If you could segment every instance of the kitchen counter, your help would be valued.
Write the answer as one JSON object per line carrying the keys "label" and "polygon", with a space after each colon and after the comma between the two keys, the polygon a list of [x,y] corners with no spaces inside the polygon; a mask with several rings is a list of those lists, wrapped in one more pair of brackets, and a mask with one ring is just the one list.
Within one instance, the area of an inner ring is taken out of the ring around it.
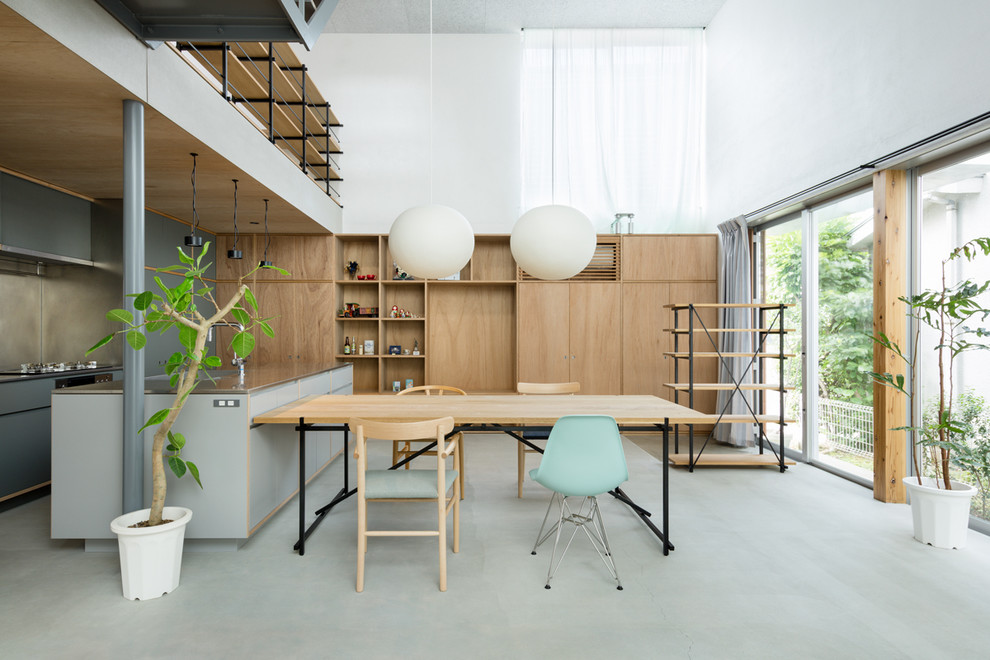
{"label": "kitchen counter", "polygon": [[92,369],[80,369],[32,374],[20,374],[0,375],[0,383],[13,382],[21,382],[29,380],[34,380],[46,378],[61,378],[103,373],[122,370],[122,366],[106,366]]}
{"label": "kitchen counter", "polygon": [[[234,550],[244,542],[297,492],[299,481],[299,440],[294,430],[286,425],[253,425],[252,417],[307,396],[352,393],[352,365],[348,363],[288,364],[267,367],[248,365],[243,383],[228,370],[213,383],[206,379],[192,392],[173,428],[187,438],[182,457],[197,464],[203,480],[202,490],[192,478],[176,479],[169,471],[167,505],[186,506],[196,512],[185,533],[187,547]],[[120,382],[77,386],[51,393],[51,538],[85,539],[88,550],[117,548],[108,521],[121,514],[123,422],[123,396]],[[311,479],[345,451],[343,431],[315,431],[305,434],[305,479]],[[174,398],[166,376],[146,378],[145,417],[172,405]],[[145,431],[145,506],[150,506],[150,463],[153,432]]]}
{"label": "kitchen counter", "polygon": [[[329,372],[348,367],[350,363],[291,363],[262,366],[246,365],[244,381],[239,380],[236,370],[203,371],[212,374],[213,382],[203,376],[193,392],[197,394],[234,393],[250,393],[306,378],[317,374]],[[60,390],[58,394],[122,394],[122,380],[79,386]],[[170,386],[168,376],[164,374],[145,378],[145,394],[164,394],[173,393],[175,389]]]}

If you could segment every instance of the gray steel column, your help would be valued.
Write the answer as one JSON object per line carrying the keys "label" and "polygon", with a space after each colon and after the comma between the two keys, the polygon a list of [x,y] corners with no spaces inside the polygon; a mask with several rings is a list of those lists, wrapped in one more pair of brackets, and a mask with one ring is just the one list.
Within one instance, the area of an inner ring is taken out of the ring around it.
{"label": "gray steel column", "polygon": [[[144,291],[144,222],[145,190],[144,151],[144,116],[142,103],[131,100],[123,100],[123,288],[125,308],[134,313],[133,300],[126,295]],[[144,508],[144,436],[135,432],[144,424],[144,380],[145,376],[144,353],[124,345],[123,352],[123,485],[122,495],[123,513]]]}

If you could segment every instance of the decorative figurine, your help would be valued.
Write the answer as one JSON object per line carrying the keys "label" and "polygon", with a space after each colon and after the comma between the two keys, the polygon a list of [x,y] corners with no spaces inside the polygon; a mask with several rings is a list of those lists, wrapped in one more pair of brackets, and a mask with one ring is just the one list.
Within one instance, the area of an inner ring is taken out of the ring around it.
{"label": "decorative figurine", "polygon": [[393,280],[403,280],[412,279],[406,271],[393,262],[394,267],[393,276]]}
{"label": "decorative figurine", "polygon": [[393,305],[390,312],[390,318],[399,318],[399,309],[397,305]]}
{"label": "decorative figurine", "polygon": [[353,278],[359,267],[358,262],[354,261],[349,261],[345,269],[349,274]]}
{"label": "decorative figurine", "polygon": [[414,341],[414,345],[412,353],[414,355],[419,355],[420,353],[418,341],[418,339]]}

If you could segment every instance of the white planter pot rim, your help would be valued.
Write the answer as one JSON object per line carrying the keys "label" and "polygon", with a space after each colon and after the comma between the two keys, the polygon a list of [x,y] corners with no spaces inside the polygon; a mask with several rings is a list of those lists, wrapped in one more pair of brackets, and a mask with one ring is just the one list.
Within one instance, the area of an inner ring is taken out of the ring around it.
{"label": "white planter pot rim", "polygon": [[111,529],[116,535],[131,536],[143,536],[166,532],[189,523],[192,516],[192,510],[182,507],[163,507],[163,519],[171,520],[171,522],[151,527],[130,527],[136,523],[149,520],[150,508],[135,511],[124,514],[111,521]]}
{"label": "white planter pot rim", "polygon": [[952,490],[946,490],[941,479],[936,479],[932,477],[922,477],[920,485],[916,476],[905,477],[901,480],[909,490],[915,490],[925,492],[930,492],[937,491],[938,494],[948,497],[972,497],[976,491],[976,487],[966,483],[950,480]]}

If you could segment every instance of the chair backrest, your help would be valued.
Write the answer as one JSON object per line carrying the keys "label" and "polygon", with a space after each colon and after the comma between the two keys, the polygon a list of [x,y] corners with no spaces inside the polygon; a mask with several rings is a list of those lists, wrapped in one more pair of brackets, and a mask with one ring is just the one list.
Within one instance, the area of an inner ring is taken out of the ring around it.
{"label": "chair backrest", "polygon": [[521,394],[573,394],[580,391],[580,383],[576,382],[550,383],[541,383],[517,382],[517,392]]}
{"label": "chair backrest", "polygon": [[349,427],[356,434],[355,458],[361,460],[366,458],[366,443],[368,438],[391,441],[436,440],[438,444],[438,449],[442,451],[444,436],[454,428],[454,418],[448,417],[416,422],[385,422],[356,418],[351,418],[348,423]]}
{"label": "chair backrest", "polygon": [[466,395],[465,391],[456,387],[440,385],[423,385],[404,389],[397,394],[404,395],[416,393],[422,393],[428,396],[433,395],[443,396],[445,394]]}
{"label": "chair backrest", "polygon": [[588,496],[601,494],[613,489],[628,479],[628,472],[617,424],[613,417],[602,415],[570,415],[559,418],[550,434],[536,477],[541,484],[564,495]]}

